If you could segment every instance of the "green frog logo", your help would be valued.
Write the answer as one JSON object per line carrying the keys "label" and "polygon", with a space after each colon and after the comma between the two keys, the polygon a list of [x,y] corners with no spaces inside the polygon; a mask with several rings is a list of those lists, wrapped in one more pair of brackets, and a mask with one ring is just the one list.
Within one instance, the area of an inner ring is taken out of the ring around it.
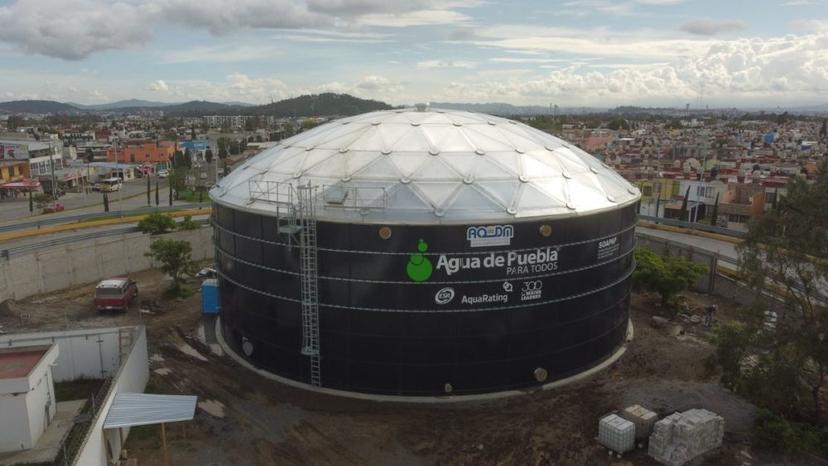
{"label": "green frog logo", "polygon": [[433,272],[433,266],[431,262],[424,254],[428,249],[428,245],[424,240],[419,239],[417,247],[418,253],[410,255],[409,261],[406,267],[407,274],[412,281],[421,282],[428,280]]}

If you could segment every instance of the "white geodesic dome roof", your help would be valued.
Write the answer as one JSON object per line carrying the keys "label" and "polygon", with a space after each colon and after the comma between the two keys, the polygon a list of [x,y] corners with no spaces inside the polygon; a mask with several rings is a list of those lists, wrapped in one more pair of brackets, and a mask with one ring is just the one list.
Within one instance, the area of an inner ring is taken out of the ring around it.
{"label": "white geodesic dome roof", "polygon": [[525,218],[583,215],[616,208],[636,202],[640,197],[639,191],[610,168],[579,148],[549,134],[512,120],[469,112],[419,108],[372,112],[330,122],[290,138],[246,161],[217,184],[209,193],[215,203],[272,216],[299,202],[296,187],[310,185],[316,217],[322,220],[356,222],[411,223],[425,224],[512,221]]}

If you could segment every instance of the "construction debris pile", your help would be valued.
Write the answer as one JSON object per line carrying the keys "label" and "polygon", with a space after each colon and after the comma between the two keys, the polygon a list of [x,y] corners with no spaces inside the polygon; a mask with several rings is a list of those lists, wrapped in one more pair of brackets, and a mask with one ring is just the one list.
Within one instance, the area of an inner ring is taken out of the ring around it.
{"label": "construction debris pile", "polygon": [[661,463],[670,466],[680,466],[708,451],[721,446],[724,432],[724,419],[712,412],[702,409],[693,409],[680,413],[675,413],[655,423],[654,430],[650,438],[648,451],[649,455]]}
{"label": "construction debris pile", "polygon": [[620,414],[611,414],[602,418],[599,422],[599,443],[609,449],[610,454],[616,453],[620,458],[621,454],[634,449],[636,440],[642,448],[644,440],[648,440],[648,454],[658,462],[667,466],[681,466],[705,453],[721,446],[724,433],[724,418],[705,409],[693,409],[680,413],[673,413],[658,422],[656,413],[637,404],[624,409]]}

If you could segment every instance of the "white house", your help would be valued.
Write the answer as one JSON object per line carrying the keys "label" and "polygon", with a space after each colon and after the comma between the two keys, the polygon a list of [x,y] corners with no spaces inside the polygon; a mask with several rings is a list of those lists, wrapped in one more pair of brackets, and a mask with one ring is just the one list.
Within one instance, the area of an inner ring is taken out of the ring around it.
{"label": "white house", "polygon": [[48,346],[32,346],[0,349],[0,421],[0,452],[9,452],[25,450],[33,448],[54,418],[56,411],[56,404],[51,367],[57,359],[59,354],[58,346],[53,344]]}

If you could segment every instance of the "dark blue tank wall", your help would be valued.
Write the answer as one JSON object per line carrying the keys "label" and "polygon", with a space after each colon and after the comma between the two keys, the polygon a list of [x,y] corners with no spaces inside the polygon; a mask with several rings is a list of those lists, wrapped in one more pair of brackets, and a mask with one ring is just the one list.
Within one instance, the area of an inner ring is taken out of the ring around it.
{"label": "dark blue tank wall", "polygon": [[[502,227],[500,237],[469,241],[467,226],[389,226],[390,238],[381,238],[381,225],[318,223],[321,374],[323,387],[368,393],[398,395],[445,395],[449,383],[453,394],[472,394],[522,388],[546,383],[586,370],[610,356],[625,341],[636,216],[634,205],[610,212],[561,220],[513,222],[511,239]],[[299,249],[277,230],[277,219],[218,206],[214,218],[222,306],[221,317],[226,341],[256,366],[297,381],[309,382],[309,357],[301,355],[301,322]],[[549,378],[538,382],[535,369],[546,369]]]}

